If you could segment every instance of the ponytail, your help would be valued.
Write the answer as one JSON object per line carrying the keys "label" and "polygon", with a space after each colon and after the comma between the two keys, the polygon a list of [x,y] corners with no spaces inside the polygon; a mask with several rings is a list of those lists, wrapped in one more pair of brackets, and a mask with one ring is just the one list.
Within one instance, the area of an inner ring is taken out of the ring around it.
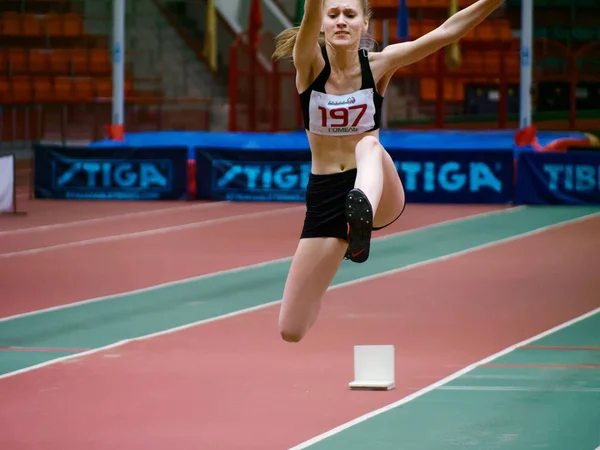
{"label": "ponytail", "polygon": [[[297,37],[300,27],[292,27],[281,32],[275,39],[275,49],[272,55],[272,57],[276,60],[284,59],[293,57],[293,52]],[[323,32],[320,32],[318,39],[319,46],[325,45],[325,36]]]}

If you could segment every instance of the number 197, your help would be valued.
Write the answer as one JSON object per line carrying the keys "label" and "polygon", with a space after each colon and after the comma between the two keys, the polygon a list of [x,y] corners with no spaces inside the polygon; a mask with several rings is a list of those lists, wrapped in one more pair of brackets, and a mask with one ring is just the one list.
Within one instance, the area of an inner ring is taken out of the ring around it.
{"label": "number 197", "polygon": [[359,123],[365,112],[366,112],[367,106],[365,103],[360,105],[354,105],[347,108],[340,108],[330,109],[329,114],[330,118],[341,122],[331,123],[328,125],[327,109],[323,107],[319,107],[319,109],[322,113],[322,126],[325,127],[329,126],[334,127],[348,127],[349,121],[350,111],[358,110],[360,111],[353,122],[351,127],[356,127]]}

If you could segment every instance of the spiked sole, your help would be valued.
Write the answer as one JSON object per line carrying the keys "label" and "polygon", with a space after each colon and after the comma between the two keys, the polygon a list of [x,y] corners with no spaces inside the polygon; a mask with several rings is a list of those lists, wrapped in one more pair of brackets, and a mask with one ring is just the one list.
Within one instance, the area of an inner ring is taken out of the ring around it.
{"label": "spiked sole", "polygon": [[352,189],[348,194],[346,198],[345,208],[348,227],[348,249],[346,253],[346,258],[354,262],[359,263],[365,262],[369,257],[373,218],[372,209],[369,201],[365,194],[359,189]]}

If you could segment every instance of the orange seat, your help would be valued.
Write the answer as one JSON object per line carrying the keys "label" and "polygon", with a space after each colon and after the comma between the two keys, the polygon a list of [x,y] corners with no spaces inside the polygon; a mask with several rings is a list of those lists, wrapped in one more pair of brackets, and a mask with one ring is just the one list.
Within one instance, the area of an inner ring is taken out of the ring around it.
{"label": "orange seat", "polygon": [[71,69],[71,64],[70,51],[65,49],[56,49],[49,52],[49,62],[50,72],[53,74],[57,74],[66,75],[70,73]]}
{"label": "orange seat", "polygon": [[505,55],[504,61],[505,65],[505,71],[508,76],[513,79],[515,78],[518,80],[520,76],[521,64],[520,58],[520,54],[517,52],[512,52],[514,53],[509,53]]}
{"label": "orange seat", "polygon": [[87,49],[83,48],[72,49],[70,56],[71,66],[71,74],[76,76],[83,75],[88,75],[89,71],[89,54]]}
{"label": "orange seat", "polygon": [[[101,98],[112,97],[113,93],[113,87],[112,78],[108,77],[97,77],[95,79],[96,97]],[[133,82],[129,79],[124,79],[124,93],[125,97],[131,96],[133,93]]]}
{"label": "orange seat", "polygon": [[100,49],[92,49],[89,56],[89,70],[92,74],[99,75],[107,74],[111,72],[112,68],[111,62],[109,57],[109,53],[107,49],[102,48]]}
{"label": "orange seat", "polygon": [[92,100],[96,97],[93,79],[88,77],[80,77],[76,78],[72,78],[73,90],[75,100],[87,101]]}
{"label": "orange seat", "polygon": [[71,82],[71,78],[67,76],[58,76],[54,78],[54,92],[56,100],[68,102],[72,101],[73,97],[73,87]]}
{"label": "orange seat", "polygon": [[469,50],[461,52],[461,64],[457,71],[461,73],[469,74],[472,78],[474,74],[479,74],[492,76],[499,78],[502,73],[502,61],[504,64],[504,75],[518,75],[520,70],[520,64],[519,55],[514,53],[502,53],[494,50],[486,51]]}
{"label": "orange seat", "polygon": [[112,80],[109,78],[96,78],[95,81],[95,89],[97,98],[105,98],[112,97]]}
{"label": "orange seat", "polygon": [[425,76],[425,74],[430,76],[434,74],[437,70],[438,62],[438,57],[437,53],[435,53],[409,66],[411,71],[416,74]]}
{"label": "orange seat", "polygon": [[0,48],[0,76],[1,76],[8,73],[9,67],[9,60],[8,53],[6,49]]}
{"label": "orange seat", "polygon": [[443,21],[435,19],[428,19],[414,20],[414,19],[409,21],[409,32],[411,39],[415,39],[420,37],[432,31],[441,25]]}
{"label": "orange seat", "polygon": [[501,68],[500,56],[497,52],[484,52],[482,56],[482,72],[489,74],[500,74],[500,66]]}
{"label": "orange seat", "polygon": [[11,87],[13,99],[18,102],[33,102],[33,93],[31,79],[28,75],[22,75],[18,76],[11,77]]}
{"label": "orange seat", "polygon": [[64,32],[63,22],[61,14],[47,14],[44,19],[45,30],[45,34],[50,37],[58,37],[63,36]]}
{"label": "orange seat", "polygon": [[81,15],[74,13],[67,13],[62,16],[63,20],[63,32],[64,36],[77,37],[83,35],[83,21]]}
{"label": "orange seat", "polygon": [[[510,41],[513,39],[512,32],[509,21],[504,19],[488,20],[482,22],[463,37],[462,40],[479,42]],[[409,21],[409,34],[410,40],[414,40],[432,31],[443,23],[445,20],[431,19],[411,19]],[[379,19],[373,19],[373,34],[375,39],[379,42],[383,42],[383,20]],[[396,42],[397,30],[397,19],[388,19],[388,25],[389,33],[388,38],[391,43]]]}
{"label": "orange seat", "polygon": [[33,78],[33,86],[34,100],[40,102],[45,102],[54,100],[55,97],[54,92],[52,77],[46,76],[37,76]]}
{"label": "orange seat", "polygon": [[9,48],[8,53],[9,66],[9,70],[11,74],[18,74],[27,73],[29,70],[29,64],[28,53],[26,49],[22,48]]}
{"label": "orange seat", "polygon": [[[112,97],[112,65],[110,48],[88,48],[86,43],[75,46],[85,35],[82,14],[75,12],[56,12],[40,14],[28,12],[0,12],[0,41],[4,37],[27,37],[29,42],[37,41],[37,44],[26,44],[21,47],[0,46],[0,103],[61,103],[88,102],[98,97]],[[44,9],[44,11],[61,11],[61,5],[67,6],[70,0],[35,0],[46,1],[58,7]],[[130,96],[133,92],[133,84],[131,80],[125,79],[125,96]],[[78,39],[70,39],[70,43],[63,43],[65,37]]]}
{"label": "orange seat", "polygon": [[425,101],[429,101],[432,102],[436,100],[437,87],[436,86],[436,80],[433,78],[422,78],[420,81],[420,98]]}
{"label": "orange seat", "polygon": [[[409,36],[410,40],[414,40],[432,31],[443,23],[442,21],[435,19],[409,19]],[[373,19],[373,37],[379,42],[383,42],[383,21],[379,19]],[[391,44],[397,41],[397,19],[388,19],[388,40]]]}
{"label": "orange seat", "polygon": [[30,72],[35,73],[47,73],[50,67],[49,60],[49,51],[44,49],[29,49],[29,68]]}
{"label": "orange seat", "polygon": [[7,36],[17,36],[21,35],[21,17],[19,13],[13,12],[4,12],[0,19],[0,31],[2,35]]}
{"label": "orange seat", "polygon": [[512,33],[509,20],[501,19],[490,20],[488,19],[483,21],[463,37],[464,40],[483,42],[504,41],[502,42],[513,40]]}
{"label": "orange seat", "polygon": [[12,99],[11,90],[11,85],[8,77],[6,77],[0,76],[0,104],[4,103],[8,103],[13,100]]}
{"label": "orange seat", "polygon": [[[444,87],[444,101],[449,102],[460,102],[464,101],[464,86],[462,81],[449,78],[443,79]],[[434,78],[424,78],[420,80],[420,96],[423,101],[434,102],[437,100],[437,80]]]}
{"label": "orange seat", "polygon": [[43,16],[39,16],[34,14],[21,14],[22,26],[22,34],[25,36],[42,36],[45,32],[42,19]]}

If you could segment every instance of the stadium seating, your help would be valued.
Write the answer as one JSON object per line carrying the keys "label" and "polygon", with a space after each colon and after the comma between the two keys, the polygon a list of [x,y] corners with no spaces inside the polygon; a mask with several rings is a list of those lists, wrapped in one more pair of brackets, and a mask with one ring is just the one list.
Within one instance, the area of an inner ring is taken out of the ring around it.
{"label": "stadium seating", "polygon": [[[108,46],[107,37],[88,36],[84,30],[82,14],[71,10],[68,0],[31,0],[11,1],[0,2],[0,102],[4,104],[30,102],[83,102],[112,95],[112,68]],[[132,80],[126,79],[126,95],[133,95]]]}
{"label": "stadium seating", "polygon": [[[518,83],[520,67],[519,41],[521,0],[508,0],[503,11],[485,20],[460,41],[461,53],[461,65],[454,71],[439,66],[439,61],[445,66],[444,60],[434,55],[397,73],[399,77],[411,76],[420,79],[420,100],[426,102],[434,102],[437,97],[436,81],[435,76],[444,70],[444,103],[464,103],[466,87],[470,85],[500,85],[500,74],[504,73],[504,81],[508,84]],[[534,75],[567,77],[570,69],[568,58],[561,55],[557,48],[562,45],[565,53],[593,41],[600,41],[600,14],[598,10],[598,0],[533,0],[536,11],[534,38],[541,40],[545,38],[560,45],[544,47],[544,52],[535,53]],[[449,0],[406,0],[409,13],[409,39],[413,40],[432,30],[448,18]],[[392,43],[397,42],[397,11],[399,0],[371,0],[375,15],[373,22],[374,38],[380,43],[384,41],[383,17],[388,20],[388,31],[387,42]],[[576,62],[579,69],[588,72],[600,73],[600,58],[593,54],[580,56]],[[465,8],[475,0],[458,0],[459,8]]]}

